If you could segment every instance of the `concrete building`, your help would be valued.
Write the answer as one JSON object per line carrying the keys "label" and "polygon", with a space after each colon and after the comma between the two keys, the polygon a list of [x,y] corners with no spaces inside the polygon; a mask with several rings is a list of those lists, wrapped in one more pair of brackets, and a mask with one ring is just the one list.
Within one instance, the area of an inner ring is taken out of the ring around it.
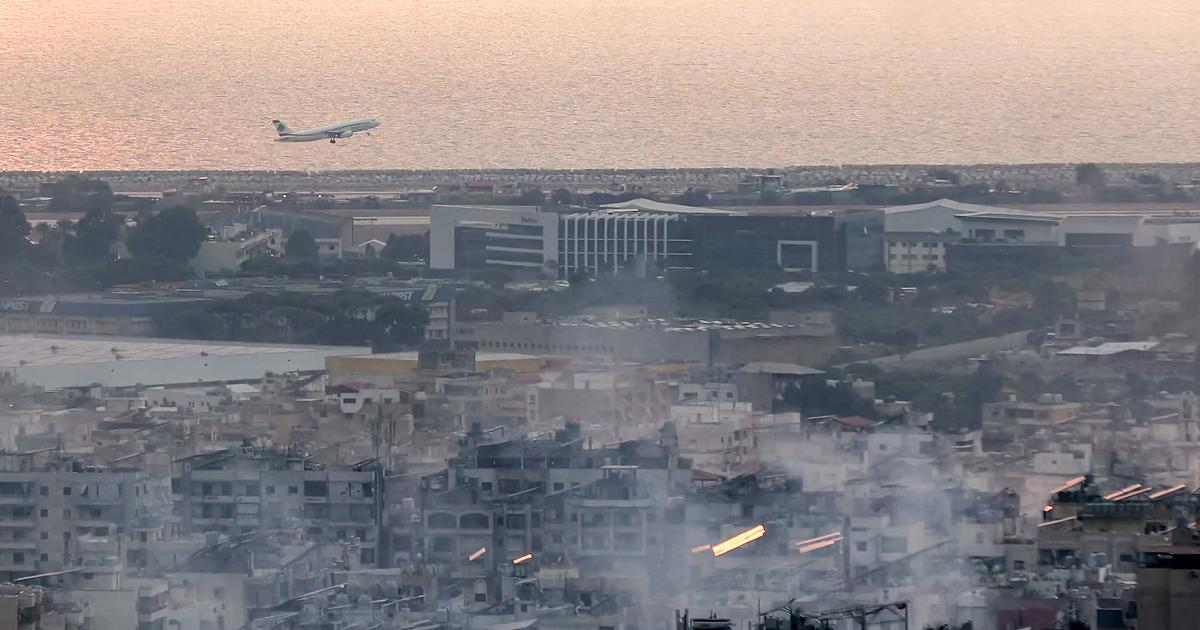
{"label": "concrete building", "polygon": [[846,267],[845,252],[839,240],[838,220],[832,215],[752,215],[745,212],[662,203],[642,199],[584,212],[558,215],[529,207],[476,206],[432,206],[431,211],[431,268],[468,270],[488,267],[505,268],[568,278],[579,272],[593,275],[628,270],[644,275],[670,269],[755,269],[772,268],[800,271],[837,270]]}
{"label": "concrete building", "polygon": [[[355,383],[369,383],[377,387],[390,388],[411,384],[421,377],[421,372],[440,372],[442,368],[428,364],[422,365],[420,353],[415,351],[375,354],[358,354],[329,356],[324,364],[330,375],[330,382],[334,384]],[[535,355],[512,352],[485,352],[473,353],[471,360],[450,370],[460,373],[487,372],[493,370],[510,370],[515,373],[530,376],[536,375],[546,365],[547,359]]]}
{"label": "concrete building", "polygon": [[378,535],[378,515],[382,507],[383,479],[379,470],[368,462],[362,466],[341,469],[320,465],[298,449],[247,448],[194,454],[178,460],[171,481],[172,494],[176,502],[182,532],[200,533],[214,531],[232,534],[260,531],[294,530],[303,531],[306,538],[315,542],[337,543],[355,541],[360,554],[359,559],[365,565],[375,564]]}
{"label": "concrete building", "polygon": [[256,257],[282,254],[284,241],[281,230],[252,231],[246,224],[234,224],[224,230],[219,238],[202,242],[199,249],[189,262],[190,267],[199,275],[203,276],[210,273],[239,271],[242,263]]}
{"label": "concrete building", "polygon": [[980,243],[1006,243],[1057,244],[1059,238],[1057,229],[1062,220],[1060,216],[1036,213],[1029,213],[985,211],[955,215],[961,225],[961,233],[964,240]]}
{"label": "concrete building", "polygon": [[267,372],[312,372],[324,370],[326,357],[362,354],[368,349],[359,347],[286,345],[188,341],[174,339],[82,337],[34,334],[0,335],[0,375],[22,383],[54,390],[95,386],[118,387],[223,383],[257,381]]}
{"label": "concrete building", "polygon": [[111,554],[120,566],[127,566],[132,558],[126,557],[124,544],[135,528],[170,511],[170,498],[165,480],[140,469],[92,465],[63,456],[58,450],[25,453],[0,452],[0,533],[0,573],[9,579],[70,569],[83,563],[90,537],[113,541]]}
{"label": "concrete building", "polygon": [[947,246],[960,240],[957,232],[890,232],[885,235],[885,254],[886,268],[889,273],[902,274],[921,273],[931,271],[945,271],[947,267],[946,258]]}
{"label": "concrete building", "polygon": [[509,206],[451,206],[433,205],[430,210],[430,269],[454,269],[470,271],[490,267],[506,268],[554,275],[553,267],[559,259],[559,215],[542,211],[535,207]]}
{"label": "concrete building", "polygon": [[[492,603],[504,599],[504,586],[493,579],[499,570],[507,573],[515,560],[531,553],[521,564],[518,576],[534,575],[540,567],[569,567],[594,580],[621,578],[627,587],[645,594],[651,585],[646,575],[663,569],[662,557],[681,542],[668,536],[666,497],[684,490],[692,471],[677,468],[669,449],[649,442],[626,442],[611,446],[590,448],[576,425],[555,434],[492,444],[469,445],[444,471],[423,478],[418,517],[389,519],[396,561],[422,559],[422,570],[457,579],[484,580],[474,592],[476,603]],[[406,513],[402,506],[395,506],[395,514]]]}
{"label": "concrete building", "polygon": [[788,363],[823,364],[838,348],[836,329],[832,324],[783,324],[759,322],[648,319],[640,322],[598,322],[582,319],[540,320],[530,313],[506,313],[501,321],[460,323],[455,332],[456,341],[474,343],[485,352],[522,352],[545,355],[560,354],[593,357],[610,357],[617,360],[646,362],[683,361],[736,366],[756,361]]}
{"label": "concrete building", "polygon": [[669,400],[666,382],[659,379],[653,371],[639,366],[614,366],[610,368],[569,368],[528,388],[529,418],[533,426],[562,425],[562,419],[596,426],[595,431],[616,431],[607,434],[615,438],[623,428],[628,434],[634,427],[644,424],[657,424],[667,412]]}
{"label": "concrete building", "polygon": [[1144,543],[1138,549],[1145,564],[1137,569],[1136,604],[1136,628],[1143,630],[1188,630],[1195,628],[1200,615],[1200,580],[1196,577],[1200,568],[1200,543],[1196,531],[1186,526],[1180,526],[1170,533],[1165,544],[1157,541]]}

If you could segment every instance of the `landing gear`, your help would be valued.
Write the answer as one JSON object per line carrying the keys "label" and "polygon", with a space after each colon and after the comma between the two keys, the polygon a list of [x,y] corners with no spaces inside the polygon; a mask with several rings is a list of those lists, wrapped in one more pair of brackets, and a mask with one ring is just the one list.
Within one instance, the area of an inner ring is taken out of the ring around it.
{"label": "landing gear", "polygon": [[331,138],[330,141],[331,144],[336,144],[336,139]]}

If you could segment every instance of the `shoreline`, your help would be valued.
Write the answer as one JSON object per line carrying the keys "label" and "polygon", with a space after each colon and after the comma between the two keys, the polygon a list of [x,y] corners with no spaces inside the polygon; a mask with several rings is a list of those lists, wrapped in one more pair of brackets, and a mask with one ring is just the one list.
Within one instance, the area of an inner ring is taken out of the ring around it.
{"label": "shoreline", "polygon": [[[117,192],[153,192],[189,185],[195,178],[207,177],[230,190],[365,190],[392,191],[429,189],[439,185],[480,180],[494,181],[497,185],[528,184],[550,190],[557,188],[588,191],[646,190],[658,192],[700,187],[716,190],[730,189],[750,176],[769,173],[782,176],[784,186],[792,188],[824,186],[837,179],[864,185],[898,186],[929,181],[928,171],[938,168],[955,172],[963,184],[1005,182],[1016,187],[1073,187],[1077,162],[1015,164],[872,164],[800,165],[781,167],[668,168],[623,169],[541,169],[503,168],[327,170],[244,170],[240,169],[0,171],[0,188],[28,188],[42,182],[72,176],[103,179]],[[1152,173],[1174,183],[1200,182],[1200,162],[1172,163],[1095,163],[1107,172],[1112,183]]]}

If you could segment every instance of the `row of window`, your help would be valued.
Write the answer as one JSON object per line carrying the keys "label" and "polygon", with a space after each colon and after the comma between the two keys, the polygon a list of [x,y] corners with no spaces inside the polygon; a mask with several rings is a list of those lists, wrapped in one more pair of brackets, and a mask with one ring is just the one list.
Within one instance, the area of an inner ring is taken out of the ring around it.
{"label": "row of window", "polygon": [[[442,512],[433,512],[428,515],[426,521],[429,529],[454,529],[485,530],[489,528],[491,520],[486,513],[468,513],[456,518],[453,514]],[[618,527],[639,527],[643,519],[634,513],[621,511],[610,515],[602,512],[588,512],[583,514],[582,527],[599,527],[611,525]],[[543,512],[534,511],[528,515],[521,513],[513,513],[506,516],[499,515],[495,517],[496,528],[503,528],[524,530],[528,527],[537,528],[542,526]],[[551,523],[560,521],[559,511],[547,508],[544,512],[544,520]],[[657,523],[657,514],[647,513],[644,520],[647,525]],[[571,514],[570,522],[580,522],[580,514]]]}
{"label": "row of window", "polygon": [[939,255],[935,254],[929,255],[903,254],[904,255],[891,254],[889,257],[890,260],[918,260],[918,259],[930,261],[936,261],[940,259]]}
{"label": "row of window", "polygon": [[[249,483],[239,484],[235,491],[233,482],[197,482],[192,484],[191,491],[192,496],[260,496],[260,485],[256,483]],[[304,486],[304,497],[329,497],[328,483],[323,481],[305,481]],[[367,483],[350,483],[349,496],[355,498],[373,497],[373,484]],[[284,493],[282,488],[278,488],[274,485],[264,485],[261,492],[269,496]],[[181,494],[183,485],[181,478],[172,478],[172,493]],[[289,485],[286,489],[287,495],[298,495],[300,491],[299,486]],[[64,495],[70,495],[69,488],[64,487]]]}
{"label": "row of window", "polygon": [[511,349],[524,349],[558,351],[582,351],[615,352],[615,346],[598,345],[530,342],[505,342],[482,340],[477,343],[481,347]]}
{"label": "row of window", "polygon": [[910,248],[919,246],[927,248],[932,248],[941,247],[942,243],[934,241],[936,242],[897,242],[891,243],[891,246],[896,247],[908,247]]}

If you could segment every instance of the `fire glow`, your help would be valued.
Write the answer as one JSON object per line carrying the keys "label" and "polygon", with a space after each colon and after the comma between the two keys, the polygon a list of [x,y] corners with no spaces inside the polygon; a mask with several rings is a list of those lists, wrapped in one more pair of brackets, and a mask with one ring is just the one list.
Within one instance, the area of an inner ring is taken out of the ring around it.
{"label": "fire glow", "polygon": [[1066,482],[1062,485],[1052,491],[1051,495],[1064,492],[1081,483],[1086,480],[1086,476],[1078,476]]}
{"label": "fire glow", "polygon": [[1112,493],[1105,495],[1103,498],[1110,501],[1117,500],[1125,495],[1139,490],[1143,487],[1142,484],[1133,484]]}
{"label": "fire glow", "polygon": [[528,553],[524,555],[517,558],[513,560],[512,564],[516,565],[521,564],[530,560],[534,557],[532,553]]}
{"label": "fire glow", "polygon": [[794,544],[799,547],[803,547],[811,545],[815,543],[823,542],[827,540],[834,539],[840,540],[843,536],[841,532],[833,532],[820,536],[800,541]]}
{"label": "fire glow", "polygon": [[821,536],[801,541],[796,544],[799,548],[797,553],[804,554],[830,547],[844,540],[843,534],[839,532],[833,532],[828,534]]}
{"label": "fire glow", "polygon": [[468,557],[468,561],[475,561],[487,553],[486,547],[482,547],[474,552]]}
{"label": "fire glow", "polygon": [[801,554],[805,554],[832,546],[843,540],[840,538],[835,538],[812,544],[801,547],[798,551]]}
{"label": "fire glow", "polygon": [[725,540],[711,547],[712,553],[718,557],[730,552],[764,536],[766,531],[764,526],[760,524],[746,531]]}

